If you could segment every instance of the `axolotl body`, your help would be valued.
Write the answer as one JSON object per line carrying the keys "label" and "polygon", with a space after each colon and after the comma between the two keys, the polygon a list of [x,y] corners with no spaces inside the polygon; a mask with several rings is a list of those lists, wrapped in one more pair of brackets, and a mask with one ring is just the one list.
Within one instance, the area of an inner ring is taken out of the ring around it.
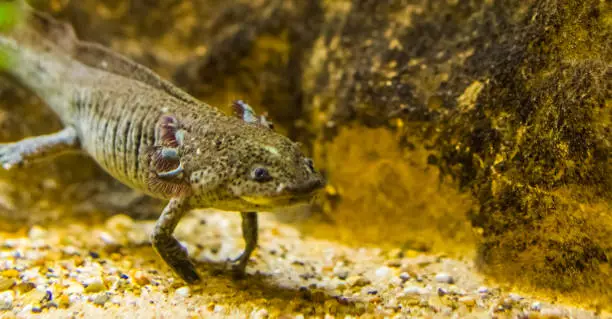
{"label": "axolotl body", "polygon": [[24,2],[18,2],[25,13],[23,21],[0,33],[0,53],[3,69],[43,99],[61,119],[65,129],[55,133],[27,138],[17,142],[0,144],[0,163],[6,169],[22,166],[29,162],[72,151],[85,152],[112,176],[127,185],[154,197],[168,200],[151,235],[152,246],[174,272],[188,283],[198,282],[199,276],[186,251],[172,235],[181,217],[191,208],[211,208],[241,212],[245,250],[234,262],[237,273],[244,273],[247,262],[257,243],[257,212],[309,201],[326,182],[296,143],[271,129],[265,118],[256,116],[246,103],[238,101],[234,106],[238,116],[229,116],[189,95],[142,66],[99,45],[78,40],[71,26],[57,21],[28,7]]}

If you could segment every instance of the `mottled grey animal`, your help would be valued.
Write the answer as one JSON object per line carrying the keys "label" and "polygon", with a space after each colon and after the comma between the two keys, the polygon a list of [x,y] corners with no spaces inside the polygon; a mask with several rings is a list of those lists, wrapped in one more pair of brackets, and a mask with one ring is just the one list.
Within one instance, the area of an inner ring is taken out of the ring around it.
{"label": "mottled grey animal", "polygon": [[98,45],[79,41],[71,27],[32,10],[24,2],[16,2],[25,13],[24,20],[11,28],[0,32],[0,63],[7,72],[42,98],[59,116],[65,127],[60,132],[0,145],[0,163],[7,169],[50,156],[70,151],[84,151],[111,175],[127,185],[155,197],[170,200],[157,222],[151,237],[154,248],[168,265],[186,282],[195,283],[199,277],[185,250],[171,234],[179,221],[188,209],[209,207],[231,211],[241,211],[246,247],[242,255],[235,260],[237,273],[243,273],[257,241],[257,212],[307,201],[325,184],[321,174],[314,169],[312,161],[303,155],[297,144],[272,130],[264,118],[258,118],[246,104],[238,102],[239,117],[226,116],[216,109],[195,99],[145,68]]}

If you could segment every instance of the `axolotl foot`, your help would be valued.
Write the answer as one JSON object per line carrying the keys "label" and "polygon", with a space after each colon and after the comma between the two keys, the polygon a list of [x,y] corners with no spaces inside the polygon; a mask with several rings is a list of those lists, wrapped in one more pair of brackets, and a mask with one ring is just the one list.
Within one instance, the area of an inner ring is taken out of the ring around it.
{"label": "axolotl foot", "polygon": [[77,151],[79,147],[77,132],[73,127],[69,126],[62,130],[54,133],[26,138],[16,142],[0,144],[0,163],[4,169],[8,170],[14,167],[22,167],[30,161],[41,159],[64,152],[71,151]]}
{"label": "axolotl foot", "polygon": [[234,277],[237,278],[243,278],[246,273],[246,267],[252,253],[255,249],[257,245],[258,237],[258,221],[256,212],[241,212],[242,222],[242,229],[243,237],[245,241],[245,248],[242,254],[230,261],[235,263],[232,268]]}
{"label": "axolotl foot", "polygon": [[5,170],[9,170],[14,167],[19,167],[24,165],[24,160],[22,155],[21,146],[19,142],[15,143],[0,144],[0,163]]}

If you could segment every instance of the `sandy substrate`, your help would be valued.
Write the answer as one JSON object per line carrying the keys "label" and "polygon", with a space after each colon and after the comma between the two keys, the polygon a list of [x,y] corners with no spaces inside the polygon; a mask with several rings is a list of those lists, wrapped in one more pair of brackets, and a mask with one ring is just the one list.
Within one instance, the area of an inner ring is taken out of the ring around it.
{"label": "sandy substrate", "polygon": [[437,255],[422,255],[415,252],[385,251],[375,248],[350,248],[334,242],[304,237],[292,226],[276,222],[272,216],[261,214],[260,247],[255,253],[248,268],[249,275],[243,280],[234,279],[223,261],[239,254],[243,246],[238,214],[198,211],[186,217],[177,230],[176,235],[188,248],[192,257],[200,262],[198,268],[203,278],[202,285],[188,287],[173,275],[148,245],[148,234],[154,223],[137,221],[121,215],[97,223],[93,221],[64,221],[48,229],[36,226],[17,233],[0,233],[0,318],[28,317],[69,318],[220,318],[224,317],[253,318],[361,317],[492,318],[612,318],[609,314],[601,314],[536,300],[517,292],[507,291],[487,281],[475,271],[471,260],[457,260]]}

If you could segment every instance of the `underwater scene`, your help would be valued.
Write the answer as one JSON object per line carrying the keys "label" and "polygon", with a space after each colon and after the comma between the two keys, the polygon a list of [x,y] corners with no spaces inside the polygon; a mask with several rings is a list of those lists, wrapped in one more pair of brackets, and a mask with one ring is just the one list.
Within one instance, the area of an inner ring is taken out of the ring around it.
{"label": "underwater scene", "polygon": [[586,318],[612,318],[612,6],[609,1],[589,0],[0,0],[0,318]]}

